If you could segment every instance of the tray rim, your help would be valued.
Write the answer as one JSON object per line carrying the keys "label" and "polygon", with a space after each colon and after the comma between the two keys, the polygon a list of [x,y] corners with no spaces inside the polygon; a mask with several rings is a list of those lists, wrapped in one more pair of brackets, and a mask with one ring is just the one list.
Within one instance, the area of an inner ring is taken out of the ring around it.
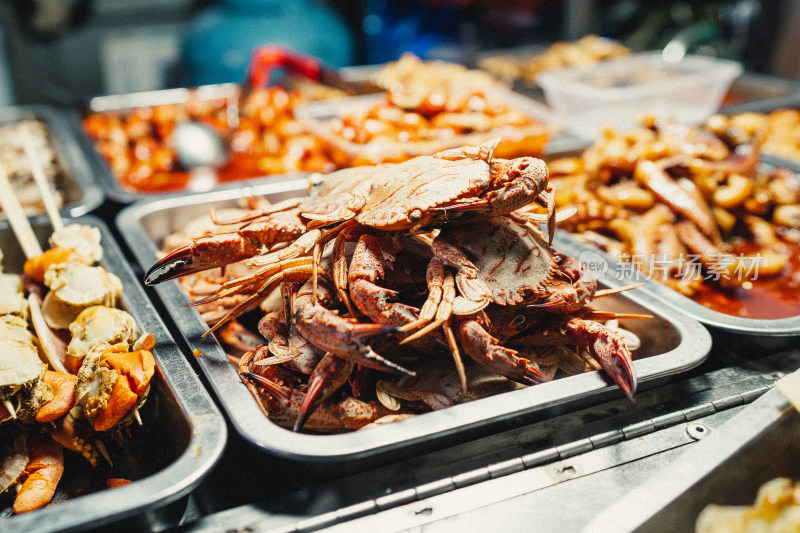
{"label": "tray rim", "polygon": [[[220,347],[212,337],[199,338],[208,328],[195,310],[184,306],[190,301],[176,280],[155,286],[156,292],[189,345],[205,354],[197,360],[232,424],[244,439],[263,451],[292,459],[314,462],[360,459],[390,452],[429,439],[454,435],[485,424],[564,404],[562,388],[575,386],[585,395],[592,395],[617,389],[597,372],[583,374],[471,402],[365,431],[331,435],[314,435],[293,433],[270,422],[263,414]],[[272,194],[301,191],[305,186],[306,180],[288,179],[267,184],[220,192],[189,194],[138,202],[122,210],[117,217],[116,225],[127,230],[122,233],[144,271],[153,264],[157,247],[147,235],[141,221],[146,214],[173,208],[244,197],[254,194]],[[669,311],[657,313],[675,328],[681,340],[675,349],[634,362],[641,383],[690,369],[703,362],[711,350],[711,335],[698,321]],[[644,292],[637,295],[628,293],[627,298],[649,309],[656,309],[659,303]],[[530,404],[535,397],[534,409]]]}
{"label": "tray rim", "polygon": [[[53,143],[57,145],[57,152],[60,152],[67,167],[64,172],[68,174],[82,195],[79,201],[63,205],[59,213],[65,217],[78,217],[89,213],[102,205],[105,198],[104,190],[96,183],[90,162],[85,156],[79,145],[79,140],[73,131],[66,114],[63,110],[42,104],[7,106],[0,107],[0,122],[17,122],[29,118],[43,122],[47,125]],[[47,219],[47,214],[43,213],[27,216],[34,224]],[[6,218],[1,218],[0,223],[0,228],[6,228],[11,226]]]}
{"label": "tray rim", "polygon": [[104,255],[100,264],[117,275],[123,283],[122,300],[142,331],[148,331],[156,337],[157,344],[153,352],[166,384],[175,396],[189,426],[190,439],[186,447],[174,461],[156,473],[119,488],[100,491],[70,499],[58,505],[43,508],[31,513],[0,518],[0,528],[4,531],[17,530],[29,532],[80,529],[111,523],[162,507],[183,497],[199,484],[221,457],[227,440],[227,427],[224,417],[193,371],[127,262],[109,227],[100,219],[90,214],[68,220],[88,224],[100,229]]}

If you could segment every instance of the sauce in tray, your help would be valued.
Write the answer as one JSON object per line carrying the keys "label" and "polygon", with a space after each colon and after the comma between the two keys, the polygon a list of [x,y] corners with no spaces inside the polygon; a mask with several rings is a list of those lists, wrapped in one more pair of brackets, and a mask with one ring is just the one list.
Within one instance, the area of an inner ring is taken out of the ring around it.
{"label": "sauce in tray", "polygon": [[[790,258],[781,275],[758,277],[742,287],[725,289],[705,283],[692,299],[700,304],[719,312],[744,318],[765,319],[777,319],[800,315],[800,244],[783,244]],[[735,253],[756,253],[754,246],[743,244],[735,247]]]}

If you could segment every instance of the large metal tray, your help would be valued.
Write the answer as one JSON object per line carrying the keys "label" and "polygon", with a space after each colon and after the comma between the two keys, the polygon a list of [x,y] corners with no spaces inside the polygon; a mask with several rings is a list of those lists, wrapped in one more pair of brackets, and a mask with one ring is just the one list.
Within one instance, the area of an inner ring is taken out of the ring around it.
{"label": "large metal tray", "polygon": [[[141,411],[144,426],[132,426],[132,437],[124,455],[115,455],[115,467],[112,475],[137,480],[127,486],[89,493],[95,486],[103,466],[99,465],[94,474],[86,461],[65,451],[66,468],[53,501],[61,502],[24,515],[11,515],[10,503],[14,500],[5,495],[0,503],[0,531],[39,531],[86,530],[113,524],[122,529],[153,529],[176,524],[180,517],[174,518],[175,510],[167,511],[168,504],[176,505],[199,483],[221,456],[227,437],[225,420],[167,330],[105,224],[93,216],[83,216],[74,221],[99,227],[104,254],[101,264],[120,278],[123,284],[121,304],[134,318],[142,331],[153,333],[157,343],[153,353],[158,365],[149,396]],[[21,272],[24,258],[10,229],[0,229],[4,257],[3,264],[5,272]],[[47,223],[35,224],[36,233],[44,246],[51,230]],[[92,480],[92,487],[86,487],[86,480]]]}
{"label": "large metal tray", "polygon": [[800,416],[777,389],[773,389],[737,414],[722,426],[694,445],[674,462],[605,510],[585,528],[584,532],[626,532],[693,531],[696,519],[705,506],[712,503],[723,505],[752,505],[759,487],[764,483],[777,477],[800,479]]}
{"label": "large metal tray", "polygon": [[[290,432],[272,423],[264,416],[220,346],[212,336],[201,338],[208,328],[195,309],[185,307],[190,301],[176,280],[156,286],[157,293],[189,345],[205,354],[197,360],[236,430],[258,449],[291,459],[321,462],[338,462],[360,460],[380,461],[389,452],[432,446],[441,439],[466,440],[495,423],[512,422],[516,417],[586,402],[601,394],[621,395],[605,377],[596,372],[566,378],[429,413],[398,422],[348,434],[313,435]],[[191,219],[208,213],[210,207],[222,208],[234,205],[237,199],[256,194],[266,195],[273,203],[301,193],[307,188],[306,180],[293,179],[229,191],[178,196],[134,204],[124,209],[117,217],[117,224],[144,271],[154,263],[158,249],[165,236],[180,228]],[[628,325],[643,339],[643,351],[652,356],[637,360],[635,366],[641,383],[684,371],[697,365],[705,359],[711,347],[710,335],[698,322],[663,307],[645,294],[632,291],[627,294],[608,297],[603,305],[618,311],[652,313],[656,319],[635,321]]]}
{"label": "large metal tray", "polygon": [[[49,130],[60,171],[56,179],[56,187],[64,196],[64,207],[60,210],[63,216],[74,217],[86,214],[98,207],[103,202],[104,196],[103,191],[94,180],[91,167],[79,145],[79,141],[71,127],[68,115],[64,112],[48,106],[13,106],[0,108],[0,125],[14,124],[26,120],[37,120],[44,123]],[[8,227],[8,222],[4,214],[0,219],[0,228]],[[43,213],[32,218],[45,220],[47,216]]]}
{"label": "large metal tray", "polygon": [[[723,313],[704,306],[660,283],[647,279],[648,283],[642,289],[677,312],[688,316],[729,337],[745,341],[739,348],[748,349],[754,345],[778,349],[787,346],[800,335],[800,315],[779,319],[763,319],[745,318]],[[615,257],[592,245],[580,241],[577,237],[562,230],[557,230],[561,244],[576,257],[585,252],[593,252],[606,266],[604,282],[613,286],[617,286],[641,281],[645,276],[621,264]],[[589,146],[585,140],[576,139],[572,145],[563,143],[564,150],[551,152],[545,155],[546,160],[571,156],[578,156]],[[760,164],[762,168],[767,169],[785,165],[765,155]]]}
{"label": "large metal tray", "polygon": [[[95,175],[110,199],[120,203],[127,204],[140,200],[163,196],[164,193],[139,192],[125,187],[114,177],[108,164],[97,150],[92,139],[87,135],[82,126],[82,118],[87,113],[94,113],[115,111],[122,112],[144,107],[182,103],[187,101],[191,92],[195,92],[200,99],[205,100],[233,97],[240,92],[237,84],[228,83],[202,86],[194,88],[180,88],[116,95],[98,96],[89,101],[85,110],[72,113],[69,117],[72,129],[81,150],[90,164]],[[216,187],[215,190],[240,187],[242,182],[227,182]],[[265,182],[275,178],[266,176],[262,178],[247,179],[248,183]],[[299,176],[307,173],[298,173]]]}

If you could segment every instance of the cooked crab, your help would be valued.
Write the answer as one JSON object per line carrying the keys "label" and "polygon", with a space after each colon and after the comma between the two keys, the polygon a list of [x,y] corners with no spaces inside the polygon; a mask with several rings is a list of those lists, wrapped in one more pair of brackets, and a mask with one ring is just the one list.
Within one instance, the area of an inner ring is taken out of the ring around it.
{"label": "cooked crab", "polygon": [[128,346],[119,344],[113,346],[107,343],[98,344],[87,353],[78,374],[78,382],[75,389],[75,397],[84,415],[97,431],[105,431],[130,420],[137,408],[143,404],[148,394],[150,381],[155,371],[155,361],[150,350],[154,347],[154,340],[151,334],[145,334],[133,344],[133,351],[128,351]]}
{"label": "cooked crab", "polygon": [[84,357],[89,353],[94,346],[105,343],[112,345],[124,344],[126,347],[134,342],[139,335],[139,331],[132,316],[124,310],[101,305],[85,308],[69,326],[71,337],[67,350],[67,366],[75,372],[79,370]]}

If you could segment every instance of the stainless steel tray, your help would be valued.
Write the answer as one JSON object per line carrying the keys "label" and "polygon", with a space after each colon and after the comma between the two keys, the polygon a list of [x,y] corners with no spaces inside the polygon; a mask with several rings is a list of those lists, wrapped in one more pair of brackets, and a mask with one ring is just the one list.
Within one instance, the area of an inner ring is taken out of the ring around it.
{"label": "stainless steel tray", "polygon": [[[137,480],[124,487],[87,493],[92,489],[83,483],[88,479],[95,481],[104,467],[99,464],[94,475],[86,461],[65,451],[66,468],[53,501],[67,500],[24,515],[11,515],[10,503],[14,500],[5,495],[0,506],[0,531],[39,531],[84,530],[115,523],[121,528],[153,529],[167,526],[161,513],[168,504],[173,504],[186,495],[201,481],[220,457],[226,442],[227,432],[225,421],[170,335],[105,224],[95,217],[85,216],[74,220],[100,228],[104,255],[101,264],[120,278],[123,284],[122,305],[134,318],[142,331],[153,333],[157,342],[153,352],[158,365],[149,396],[141,411],[144,427],[132,426],[132,437],[124,455],[114,455],[116,467],[109,472],[113,475]],[[4,255],[3,264],[5,272],[21,272],[24,258],[10,229],[0,229],[0,238]],[[35,226],[36,233],[43,245],[51,230],[48,224],[40,223]]]}
{"label": "stainless steel tray", "polygon": [[584,532],[626,532],[693,531],[696,519],[704,507],[711,503],[726,505],[752,505],[759,487],[765,482],[777,477],[800,479],[800,414],[793,409],[777,389],[773,389],[738,413],[722,426],[692,446],[674,462],[605,510],[585,528]]}
{"label": "stainless steel tray", "polygon": [[[724,334],[737,336],[746,341],[755,341],[759,345],[776,349],[787,346],[796,336],[800,336],[800,315],[781,319],[761,319],[745,318],[726,314],[706,307],[658,282],[649,281],[641,290],[648,292],[656,299],[670,306],[672,310],[688,316]],[[606,273],[614,273],[603,277],[606,284],[617,286],[641,281],[645,276],[621,265],[617,259],[595,246],[582,242],[576,237],[563,230],[556,230],[561,244],[577,258],[582,252],[592,252],[597,254],[607,266]],[[585,140],[575,139],[572,144],[562,143],[563,150],[546,153],[545,159],[549,160],[561,157],[578,156],[589,146]],[[760,165],[767,168],[782,166],[791,167],[764,154]],[[749,348],[751,344],[747,343],[744,347]]]}
{"label": "stainless steel tray", "polygon": [[[62,111],[46,106],[13,106],[0,108],[0,125],[12,124],[25,120],[37,120],[44,123],[49,130],[60,171],[56,179],[56,187],[64,196],[64,207],[60,210],[63,216],[74,217],[86,214],[98,207],[103,202],[104,196],[103,191],[94,180],[91,167],[79,145],[79,141],[71,127],[68,115]],[[8,220],[3,215],[0,219],[0,228],[8,227]],[[46,220],[46,215],[42,213],[31,218]]]}
{"label": "stainless steel tray", "polygon": [[[745,318],[726,314],[706,307],[662,284],[648,279],[647,284],[639,290],[646,292],[659,302],[663,302],[674,311],[697,320],[705,325],[729,334],[758,338],[766,344],[771,344],[764,337],[785,337],[784,341],[789,342],[800,333],[800,315],[779,319],[761,319]],[[636,272],[631,272],[631,268],[621,265],[613,256],[591,245],[584,243],[565,231],[557,230],[558,241],[566,252],[578,257],[585,252],[590,252],[601,259],[608,267],[602,281],[612,287],[641,281],[645,276]],[[778,348],[782,342],[774,342],[771,347]]]}
{"label": "stainless steel tray", "polygon": [[746,72],[733,82],[720,108],[720,112],[727,114],[749,111],[769,111],[783,107],[795,107],[800,105],[800,83],[795,81],[769,75]]}
{"label": "stainless steel tray", "polygon": [[[190,92],[194,91],[200,99],[228,98],[238,94],[238,85],[229,83],[203,86],[191,89],[187,88],[178,88],[117,95],[99,96],[90,100],[85,111],[76,112],[69,116],[71,127],[81,150],[91,165],[94,174],[110,199],[120,203],[128,204],[138,200],[164,196],[166,193],[155,193],[139,192],[126,188],[114,177],[108,164],[97,150],[92,139],[87,135],[82,126],[82,118],[86,112],[126,111],[141,107],[183,103],[189,98]],[[242,182],[227,182],[218,186],[215,190],[240,187]],[[269,176],[261,178],[248,179],[246,183],[255,183],[266,182],[275,178]],[[299,176],[307,173],[298,173]]]}
{"label": "stainless steel tray", "polygon": [[[190,301],[176,280],[156,286],[158,295],[190,346],[204,352],[197,361],[234,426],[241,435],[259,449],[288,458],[320,462],[352,461],[359,459],[371,459],[404,449],[429,446],[443,438],[467,440],[470,436],[494,423],[507,422],[518,416],[592,400],[598,394],[622,394],[597,372],[570,377],[429,413],[398,422],[348,434],[313,435],[290,432],[272,423],[264,416],[216,340],[211,337],[200,339],[208,328],[195,309],[184,307]],[[137,203],[124,209],[117,217],[117,224],[144,271],[153,264],[163,238],[193,218],[208,213],[210,206],[220,208],[234,205],[236,199],[256,194],[266,195],[272,202],[300,194],[306,189],[306,181],[294,179],[229,191],[179,196]],[[643,352],[650,355],[635,362],[640,383],[681,372],[697,365],[705,359],[711,347],[710,335],[698,322],[663,307],[644,293],[633,292],[606,298],[604,305],[619,311],[653,313],[657,318],[628,325],[644,340]]]}

